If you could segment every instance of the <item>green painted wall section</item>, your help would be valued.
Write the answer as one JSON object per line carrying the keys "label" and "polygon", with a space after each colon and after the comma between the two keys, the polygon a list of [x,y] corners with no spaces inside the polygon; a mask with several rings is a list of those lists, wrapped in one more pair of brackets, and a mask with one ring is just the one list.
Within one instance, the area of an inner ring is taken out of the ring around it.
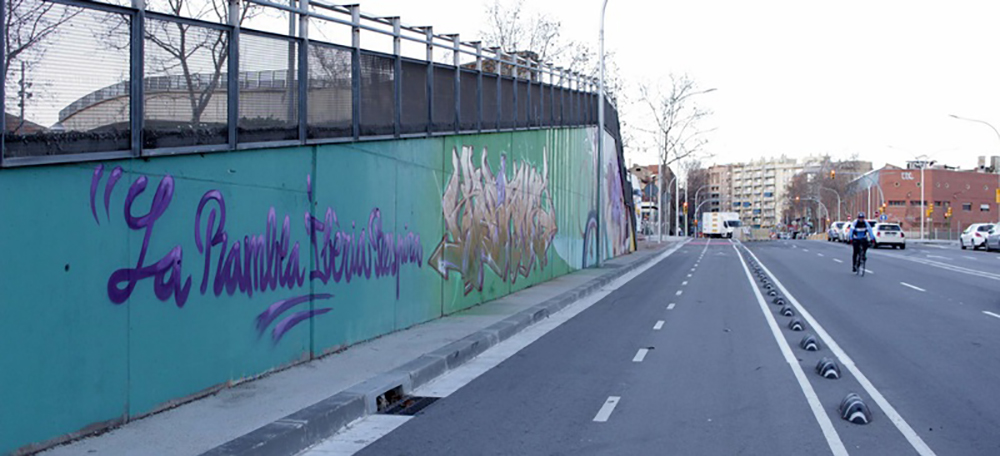
{"label": "green painted wall section", "polygon": [[[0,170],[0,367],[0,455],[138,417],[223,386],[482,303],[587,266],[630,251],[633,231],[616,180],[621,165],[613,139],[605,135],[607,154],[598,166],[596,127],[468,135],[251,151]],[[602,170],[600,196],[596,183]]]}

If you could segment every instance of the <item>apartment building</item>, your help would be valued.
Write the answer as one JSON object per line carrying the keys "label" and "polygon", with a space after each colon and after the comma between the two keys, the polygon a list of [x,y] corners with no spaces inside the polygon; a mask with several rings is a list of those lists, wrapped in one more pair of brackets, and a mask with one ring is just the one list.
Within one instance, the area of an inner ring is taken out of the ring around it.
{"label": "apartment building", "polygon": [[775,159],[763,159],[744,163],[713,166],[709,168],[709,182],[712,193],[711,197],[717,200],[712,202],[711,211],[738,212],[743,225],[755,228],[774,228],[782,219],[787,188],[792,178],[803,170],[804,166],[792,158],[782,157]]}

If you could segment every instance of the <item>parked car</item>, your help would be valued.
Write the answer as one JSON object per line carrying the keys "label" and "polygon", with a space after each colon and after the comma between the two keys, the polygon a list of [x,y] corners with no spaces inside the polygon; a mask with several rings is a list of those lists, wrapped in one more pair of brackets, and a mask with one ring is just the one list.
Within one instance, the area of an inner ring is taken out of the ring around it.
{"label": "parked car", "polygon": [[835,241],[839,241],[845,222],[839,221],[831,223],[830,227],[827,232],[829,242]]}
{"label": "parked car", "polygon": [[875,237],[875,241],[872,247],[877,248],[883,246],[888,246],[893,248],[906,249],[905,236],[900,225],[893,223],[878,223],[873,226]]}
{"label": "parked car", "polygon": [[986,240],[985,247],[987,251],[1000,250],[1000,226],[995,225],[987,234]]}
{"label": "parked car", "polygon": [[984,223],[977,223],[969,225],[960,236],[960,245],[962,249],[966,249],[970,247],[975,250],[981,247],[985,247],[988,233],[994,228],[994,224]]}
{"label": "parked car", "polygon": [[849,242],[850,238],[850,231],[853,227],[853,221],[844,221],[842,229],[839,238],[839,242],[845,243]]}

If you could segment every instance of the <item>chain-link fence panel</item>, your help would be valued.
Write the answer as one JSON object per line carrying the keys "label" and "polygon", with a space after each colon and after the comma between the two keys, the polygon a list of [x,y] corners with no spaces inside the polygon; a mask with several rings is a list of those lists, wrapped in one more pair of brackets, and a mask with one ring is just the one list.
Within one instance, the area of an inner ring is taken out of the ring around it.
{"label": "chain-link fence panel", "polygon": [[404,59],[402,63],[402,100],[401,123],[401,132],[405,134],[414,133],[421,133],[427,131],[428,119],[427,80],[427,63]]}
{"label": "chain-link fence panel", "polygon": [[18,54],[10,54],[4,77],[5,91],[5,158],[32,157],[99,152],[126,151],[130,149],[130,112],[129,35],[130,20],[128,16],[33,0],[4,3],[7,13],[7,44],[20,43],[38,36],[39,30],[28,23],[14,21],[11,17],[32,17],[34,25],[45,24],[47,37],[22,46]]}
{"label": "chain-link fence panel", "polygon": [[478,101],[479,90],[478,83],[478,74],[474,71],[462,70],[461,74],[460,89],[460,122],[459,129],[465,131],[473,130],[477,128],[479,118]]}
{"label": "chain-link fence panel", "polygon": [[228,32],[218,29],[189,25],[179,26],[172,21],[147,18],[145,42],[145,78],[143,138],[143,147],[149,149],[184,147],[224,144],[228,141]]}
{"label": "chain-link fence panel", "polygon": [[292,39],[285,39],[247,33],[243,33],[240,38],[238,125],[237,139],[241,143],[249,143],[293,140],[298,139],[299,116],[297,63],[298,59],[298,43]]}
{"label": "chain-link fence panel", "polygon": [[352,55],[349,49],[333,45],[315,42],[310,42],[308,52],[308,69],[309,77],[307,89],[307,138],[312,139],[326,139],[352,136],[353,115],[352,110]]}
{"label": "chain-link fence panel", "polygon": [[392,57],[366,53],[362,53],[360,57],[360,69],[361,79],[360,83],[361,99],[360,132],[361,136],[390,135],[394,133],[395,115],[395,63]]}
{"label": "chain-link fence panel", "polygon": [[456,95],[455,90],[455,67],[444,65],[434,65],[433,88],[433,131],[443,132],[444,131],[454,131],[456,111],[455,100]]}

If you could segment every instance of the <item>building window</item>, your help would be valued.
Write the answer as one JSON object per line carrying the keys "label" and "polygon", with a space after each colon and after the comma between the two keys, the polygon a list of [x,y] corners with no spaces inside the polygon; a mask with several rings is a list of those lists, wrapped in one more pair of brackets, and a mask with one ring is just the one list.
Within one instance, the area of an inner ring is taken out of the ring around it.
{"label": "building window", "polygon": [[918,200],[911,200],[910,203],[911,206],[914,206],[918,207],[922,205],[922,202]]}
{"label": "building window", "polygon": [[891,200],[887,202],[888,206],[893,207],[901,207],[906,205],[906,201],[896,200]]}
{"label": "building window", "polygon": [[990,210],[990,204],[981,204],[980,207],[980,211],[983,212],[989,212]]}
{"label": "building window", "polygon": [[963,203],[962,207],[963,211],[967,211],[967,212],[972,210],[972,203]]}

